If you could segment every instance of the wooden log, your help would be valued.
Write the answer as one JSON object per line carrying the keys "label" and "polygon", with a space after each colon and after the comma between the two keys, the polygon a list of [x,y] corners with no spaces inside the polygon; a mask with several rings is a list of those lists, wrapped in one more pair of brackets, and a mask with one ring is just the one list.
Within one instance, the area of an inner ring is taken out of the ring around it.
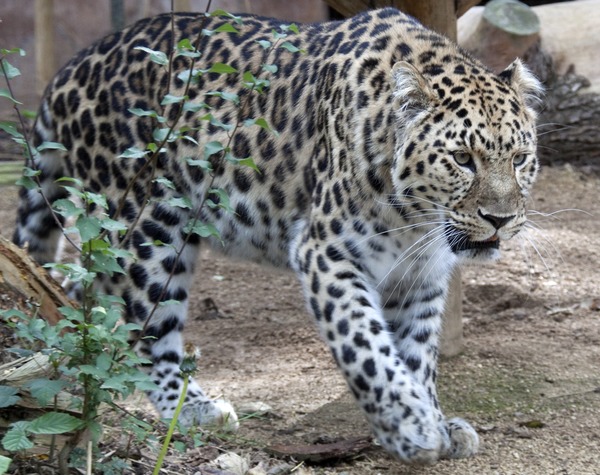
{"label": "wooden log", "polygon": [[[495,0],[483,9],[475,8],[460,20],[458,29],[459,43],[494,70],[501,71],[517,57],[521,57],[538,78],[544,83],[546,90],[539,112],[538,130],[539,138],[538,156],[545,162],[584,162],[589,165],[600,158],[600,64],[598,57],[600,42],[597,35],[591,34],[591,25],[600,23],[600,0],[593,0],[569,3],[568,8],[561,4],[530,8],[513,0]],[[488,11],[494,3],[501,4],[503,12]]]}
{"label": "wooden log", "polygon": [[0,235],[0,285],[5,286],[14,293],[38,305],[40,316],[54,325],[63,318],[58,307],[76,305],[65,296],[62,288],[51,278],[46,270],[38,265],[24,250],[18,247]]}
{"label": "wooden log", "polygon": [[465,32],[461,32],[461,45],[472,53],[494,71],[498,73],[505,69],[515,58],[523,56],[535,43],[539,41],[540,23],[538,18],[531,8],[524,4],[513,0],[492,0],[485,8],[478,22],[469,25],[472,30]]}
{"label": "wooden log", "polygon": [[[575,73],[586,77],[590,82],[589,93],[600,93],[600,63],[598,54],[600,39],[594,32],[600,23],[600,0],[579,0],[575,2],[558,3],[531,8],[532,12],[539,18],[540,30],[541,50],[552,58],[554,70],[558,76],[567,74],[572,65],[575,69]],[[478,25],[484,13],[484,7],[476,7],[468,11],[458,22],[458,41],[460,45],[472,51],[468,45],[468,40]]]}
{"label": "wooden log", "polygon": [[574,67],[564,75],[557,76],[548,87],[544,101],[544,107],[540,114],[538,130],[539,136],[538,156],[546,163],[571,163],[596,164],[597,170],[600,165],[600,94],[589,92],[591,83],[586,77],[575,73]]}

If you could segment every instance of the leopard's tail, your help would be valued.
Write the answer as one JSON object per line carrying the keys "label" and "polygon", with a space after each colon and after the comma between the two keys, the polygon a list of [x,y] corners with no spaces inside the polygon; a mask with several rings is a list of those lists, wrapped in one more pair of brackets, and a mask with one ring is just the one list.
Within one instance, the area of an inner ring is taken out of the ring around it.
{"label": "leopard's tail", "polygon": [[[57,214],[53,213],[49,205],[58,199],[68,197],[68,192],[56,180],[65,175],[64,165],[67,152],[55,149],[47,149],[35,154],[33,158],[27,165],[30,169],[36,170],[39,174],[34,179],[39,183],[39,187],[22,187],[19,192],[19,203],[17,212],[16,227],[13,237],[13,242],[20,246],[27,246],[29,252],[39,264],[43,264],[54,261],[57,251],[59,241],[62,235],[61,228],[64,222],[64,218]],[[58,142],[57,134],[53,127],[49,102],[47,98],[42,103],[33,129],[32,146],[37,148],[45,142]]]}

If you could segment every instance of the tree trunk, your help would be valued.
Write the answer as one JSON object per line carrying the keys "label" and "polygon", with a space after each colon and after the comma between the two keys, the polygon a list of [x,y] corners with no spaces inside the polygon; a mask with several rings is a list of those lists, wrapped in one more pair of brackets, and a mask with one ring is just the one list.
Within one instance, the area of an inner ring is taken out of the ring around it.
{"label": "tree trunk", "polygon": [[53,0],[35,0],[35,48],[36,70],[36,88],[39,95],[41,96],[46,86],[52,78],[56,70],[55,66],[54,37],[54,4]]}

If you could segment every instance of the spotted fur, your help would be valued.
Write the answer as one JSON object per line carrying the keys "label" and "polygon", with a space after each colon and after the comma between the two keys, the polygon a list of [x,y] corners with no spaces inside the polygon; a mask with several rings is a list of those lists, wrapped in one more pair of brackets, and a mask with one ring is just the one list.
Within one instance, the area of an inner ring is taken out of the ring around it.
{"label": "spotted fur", "polygon": [[[216,61],[233,65],[241,74],[205,75],[188,93],[192,103],[207,102],[217,119],[227,124],[250,117],[264,117],[278,134],[256,127],[238,129],[231,147],[235,157],[253,157],[260,172],[214,160],[214,186],[227,191],[234,214],[217,207],[202,209],[202,219],[215,225],[224,243],[215,244],[227,254],[294,268],[301,281],[310,313],[382,446],[407,462],[432,462],[443,457],[467,457],[477,452],[479,438],[471,426],[460,419],[446,420],[439,406],[435,385],[441,315],[452,270],[461,258],[488,260],[497,257],[499,243],[516,235],[525,223],[525,199],[537,173],[535,117],[530,103],[540,90],[539,82],[517,61],[497,77],[444,38],[394,9],[368,11],[348,20],[304,26],[290,41],[307,52],[300,55],[277,48],[266,61],[257,40],[269,40],[280,21],[244,15],[239,34],[221,34],[203,38],[197,68],[207,68]],[[104,289],[124,298],[126,320],[147,325],[139,350],[153,360],[152,375],[161,389],[149,395],[163,417],[171,417],[181,388],[182,335],[194,265],[201,239],[183,231],[193,212],[165,204],[166,199],[188,197],[197,208],[211,181],[206,173],[190,164],[185,157],[202,158],[205,142],[229,140],[222,128],[204,124],[202,131],[190,133],[199,145],[182,139],[169,144],[153,172],[141,171],[146,159],[118,158],[129,147],[145,148],[157,124],[152,117],[135,117],[128,109],[158,110],[171,80],[171,94],[181,95],[184,85],[134,47],[143,46],[167,52],[181,39],[196,37],[203,15],[176,14],[172,33],[169,14],[143,20],[81,52],[60,71],[45,94],[35,128],[35,143],[50,140],[63,143],[69,152],[45,151],[38,161],[44,193],[52,201],[67,194],[54,180],[63,175],[78,176],[89,190],[107,194],[111,215],[123,201],[119,220],[135,227],[124,245],[136,258],[123,262],[127,274],[100,280]],[[37,191],[22,191],[15,242],[25,244],[40,263],[54,259],[59,230]],[[192,381],[182,417],[184,424],[223,422],[235,430],[238,421],[229,403],[212,400]],[[240,76],[243,71],[259,72],[263,61],[278,65],[267,94],[248,97]],[[208,91],[234,92],[247,102],[241,111]],[[174,77],[190,66],[180,57],[173,64]],[[187,111],[182,119],[193,128],[199,123],[197,114]],[[159,307],[148,322],[152,306],[170,298],[180,303]],[[152,179],[165,176],[175,184],[175,191]],[[223,21],[211,18],[204,27],[215,30]],[[175,118],[177,106],[167,106],[166,117]],[[190,240],[181,256],[174,254],[186,238]],[[168,246],[147,246],[158,239]],[[168,274],[174,276],[165,290]],[[131,180],[134,186],[123,196]]]}

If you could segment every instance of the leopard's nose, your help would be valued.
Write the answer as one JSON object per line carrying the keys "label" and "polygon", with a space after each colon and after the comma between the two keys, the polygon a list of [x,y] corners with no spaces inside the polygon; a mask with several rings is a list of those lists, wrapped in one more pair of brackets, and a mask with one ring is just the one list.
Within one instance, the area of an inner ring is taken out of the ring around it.
{"label": "leopard's nose", "polygon": [[479,209],[478,213],[480,217],[492,224],[495,229],[499,229],[505,225],[515,217],[515,215],[505,216],[497,216],[485,213],[480,210]]}

